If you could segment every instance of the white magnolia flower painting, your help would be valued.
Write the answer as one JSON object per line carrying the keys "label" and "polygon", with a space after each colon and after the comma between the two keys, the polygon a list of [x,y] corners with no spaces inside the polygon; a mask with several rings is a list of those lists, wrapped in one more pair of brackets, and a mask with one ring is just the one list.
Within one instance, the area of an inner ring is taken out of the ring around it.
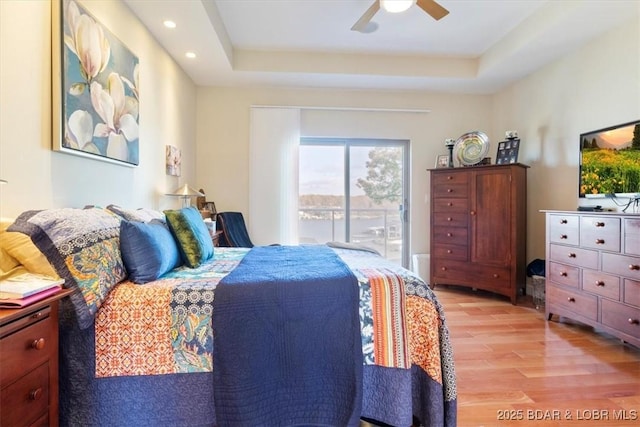
{"label": "white magnolia flower painting", "polygon": [[59,102],[62,106],[60,127],[54,126],[54,149],[131,165],[139,165],[139,59],[74,0],[63,0],[58,3],[59,9],[54,16],[55,31],[59,34],[61,54],[60,65],[60,83],[61,87],[59,97],[54,97],[54,104]]}

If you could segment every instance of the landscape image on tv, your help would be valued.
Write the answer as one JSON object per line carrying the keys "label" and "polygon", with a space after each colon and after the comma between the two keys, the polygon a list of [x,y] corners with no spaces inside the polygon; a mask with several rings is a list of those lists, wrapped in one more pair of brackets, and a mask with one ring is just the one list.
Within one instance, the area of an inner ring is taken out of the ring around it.
{"label": "landscape image on tv", "polygon": [[580,174],[580,197],[614,194],[633,194],[640,193],[640,121],[638,121],[581,135],[581,148],[582,160]]}

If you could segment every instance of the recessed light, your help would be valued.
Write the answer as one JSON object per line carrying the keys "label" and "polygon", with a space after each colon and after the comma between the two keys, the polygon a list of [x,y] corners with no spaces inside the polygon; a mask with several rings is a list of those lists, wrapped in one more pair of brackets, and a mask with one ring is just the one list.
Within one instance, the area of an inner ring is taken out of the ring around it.
{"label": "recessed light", "polygon": [[165,27],[172,29],[177,27],[175,26],[177,26],[175,22],[170,20],[165,20],[163,23]]}
{"label": "recessed light", "polygon": [[196,58],[196,54],[194,52],[188,51],[190,52],[186,52],[185,55],[188,58],[192,59]]}

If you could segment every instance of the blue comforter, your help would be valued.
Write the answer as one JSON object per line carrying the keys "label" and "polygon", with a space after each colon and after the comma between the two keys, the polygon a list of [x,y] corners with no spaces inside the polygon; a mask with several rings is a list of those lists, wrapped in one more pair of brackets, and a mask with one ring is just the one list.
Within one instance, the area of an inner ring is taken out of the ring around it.
{"label": "blue comforter", "polygon": [[235,269],[220,282],[216,290],[213,312],[214,338],[213,360],[215,408],[219,425],[318,426],[358,426],[361,411],[363,358],[358,311],[359,298],[357,278],[332,249],[324,246],[269,246],[253,248]]}

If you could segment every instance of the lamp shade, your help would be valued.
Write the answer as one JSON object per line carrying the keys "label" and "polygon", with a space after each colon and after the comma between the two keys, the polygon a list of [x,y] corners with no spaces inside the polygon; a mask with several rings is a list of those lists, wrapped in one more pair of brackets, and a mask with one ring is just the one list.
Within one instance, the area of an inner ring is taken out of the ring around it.
{"label": "lamp shade", "polygon": [[204,196],[204,194],[188,186],[188,184],[184,184],[183,186],[177,189],[172,193],[168,193],[165,195],[172,196],[182,197],[182,203],[183,207],[190,207],[191,197],[198,196]]}
{"label": "lamp shade", "polygon": [[388,12],[395,13],[403,12],[409,9],[412,5],[416,3],[416,0],[381,0],[381,4],[382,8]]}

